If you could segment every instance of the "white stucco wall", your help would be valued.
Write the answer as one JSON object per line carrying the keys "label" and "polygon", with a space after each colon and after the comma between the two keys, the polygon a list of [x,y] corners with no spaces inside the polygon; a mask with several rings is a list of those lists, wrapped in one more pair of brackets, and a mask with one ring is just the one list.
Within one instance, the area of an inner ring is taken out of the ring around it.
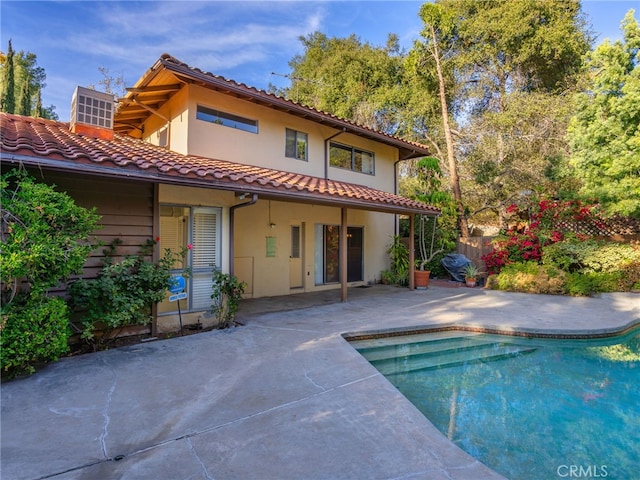
{"label": "white stucco wall", "polygon": [[[329,179],[365,185],[389,192],[393,191],[393,164],[398,155],[396,148],[349,134],[306,120],[196,86],[189,86],[182,89],[157,112],[161,115],[152,115],[144,125],[144,139],[154,144],[159,144],[161,130],[167,128],[167,123],[161,116],[170,119],[168,148],[179,153],[196,155],[293,172],[324,178],[326,173]],[[375,153],[375,174],[371,175],[332,167],[325,167],[325,146],[329,137],[333,137],[336,142]],[[252,133],[196,119],[197,105],[216,109],[258,121],[258,134]],[[309,144],[308,162],[285,157],[285,128],[307,133]]]}
{"label": "white stucco wall", "polygon": [[[253,266],[252,297],[258,297],[291,294],[289,279],[289,262],[291,234],[291,225],[298,225],[302,227],[303,246],[302,251],[303,273],[303,291],[307,292],[332,288],[339,288],[339,284],[325,285],[315,285],[315,245],[314,230],[316,224],[340,225],[341,209],[336,207],[329,207],[271,201],[271,217],[269,221],[269,200],[260,200],[254,205],[236,211],[236,231],[235,254],[236,258],[250,258]],[[363,227],[363,248],[364,264],[363,281],[355,284],[374,283],[380,281],[380,272],[389,267],[389,259],[385,252],[394,230],[394,215],[358,210],[348,210],[347,222],[348,226]],[[266,257],[266,247],[267,237],[275,237],[276,245],[276,257]],[[272,229],[270,223],[276,224]]]}

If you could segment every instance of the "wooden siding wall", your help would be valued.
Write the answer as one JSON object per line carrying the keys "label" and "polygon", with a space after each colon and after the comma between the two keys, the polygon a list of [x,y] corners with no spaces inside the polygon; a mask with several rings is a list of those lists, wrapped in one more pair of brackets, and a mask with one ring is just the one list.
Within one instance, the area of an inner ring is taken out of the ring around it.
{"label": "wooden siding wall", "polygon": [[460,238],[457,242],[457,253],[463,254],[473,262],[481,271],[485,271],[486,267],[481,257],[492,250],[491,241],[496,237],[490,236],[483,236],[479,237]]}
{"label": "wooden siding wall", "polygon": [[[57,190],[65,192],[75,200],[76,204],[88,208],[96,207],[98,214],[102,217],[99,223],[100,227],[95,232],[95,243],[102,242],[107,245],[117,238],[123,241],[117,250],[119,255],[128,255],[138,253],[140,246],[153,237],[153,184],[122,180],[117,180],[95,177],[88,177],[65,173],[38,171],[32,173],[36,179],[49,184],[55,184]],[[103,251],[105,247],[96,246],[84,267],[83,278],[94,278],[102,266]]]}

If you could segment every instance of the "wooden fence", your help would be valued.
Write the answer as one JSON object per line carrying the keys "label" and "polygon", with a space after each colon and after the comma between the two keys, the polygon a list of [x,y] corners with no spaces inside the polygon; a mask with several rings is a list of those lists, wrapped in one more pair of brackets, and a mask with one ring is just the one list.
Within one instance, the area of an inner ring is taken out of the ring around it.
{"label": "wooden fence", "polygon": [[460,238],[457,242],[457,253],[463,254],[473,262],[481,271],[485,271],[486,269],[485,265],[481,258],[484,255],[488,253],[492,250],[491,241],[496,237],[492,236],[481,236],[477,237]]}

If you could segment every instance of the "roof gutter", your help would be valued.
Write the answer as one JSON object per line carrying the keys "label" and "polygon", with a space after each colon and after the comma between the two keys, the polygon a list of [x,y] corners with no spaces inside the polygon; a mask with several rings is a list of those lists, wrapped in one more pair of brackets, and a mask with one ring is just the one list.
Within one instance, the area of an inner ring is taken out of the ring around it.
{"label": "roof gutter", "polygon": [[240,208],[247,207],[253,205],[257,202],[258,198],[258,194],[253,192],[251,200],[247,202],[231,206],[229,210],[229,274],[234,276],[234,260],[235,250],[234,246],[235,234],[235,211]]}
{"label": "roof gutter", "polygon": [[324,146],[325,161],[324,164],[324,175],[325,181],[329,179],[328,171],[329,167],[329,141],[341,134],[346,132],[346,127],[343,127],[341,131],[339,131],[333,135],[325,139]]}

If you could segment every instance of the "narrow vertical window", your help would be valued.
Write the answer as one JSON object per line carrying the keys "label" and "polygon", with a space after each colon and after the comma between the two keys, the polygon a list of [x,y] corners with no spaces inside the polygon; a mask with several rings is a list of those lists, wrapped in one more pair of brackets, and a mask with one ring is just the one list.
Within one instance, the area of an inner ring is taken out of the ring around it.
{"label": "narrow vertical window", "polygon": [[300,258],[300,226],[291,226],[291,253],[290,258]]}

